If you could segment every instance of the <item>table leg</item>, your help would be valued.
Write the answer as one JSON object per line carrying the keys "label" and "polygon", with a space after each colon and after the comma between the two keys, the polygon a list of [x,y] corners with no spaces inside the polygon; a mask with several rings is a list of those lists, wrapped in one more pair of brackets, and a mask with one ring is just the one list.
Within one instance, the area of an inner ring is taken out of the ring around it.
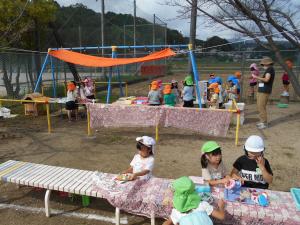
{"label": "table leg", "polygon": [[117,206],[115,212],[115,217],[116,223],[114,224],[119,225],[120,225],[120,210]]}
{"label": "table leg", "polygon": [[60,115],[62,120],[63,118],[63,114],[62,110],[63,108],[63,104],[60,104]]}
{"label": "table leg", "polygon": [[47,190],[45,196],[45,209],[46,217],[50,217],[51,210],[50,207],[49,201],[51,192],[51,190]]}
{"label": "table leg", "polygon": [[155,225],[155,213],[153,212],[151,212],[151,225]]}

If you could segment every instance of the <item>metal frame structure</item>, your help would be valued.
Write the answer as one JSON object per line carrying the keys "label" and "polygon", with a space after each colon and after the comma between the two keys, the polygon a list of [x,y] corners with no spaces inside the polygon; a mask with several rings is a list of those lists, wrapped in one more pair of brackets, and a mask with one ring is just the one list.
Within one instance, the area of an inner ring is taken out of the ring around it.
{"label": "metal frame structure", "polygon": [[[112,51],[112,58],[116,58],[117,56],[117,49],[142,49],[149,48],[147,49],[170,48],[174,48],[179,49],[188,48],[189,57],[192,64],[192,67],[193,75],[196,85],[196,91],[199,103],[199,108],[203,107],[202,106],[201,102],[200,89],[198,82],[200,81],[199,76],[195,58],[192,48],[192,44],[181,44],[177,45],[148,45],[126,46],[127,45],[119,46],[105,46],[85,47],[63,48],[52,48],[48,49],[48,52],[45,59],[41,70],[38,77],[34,90],[36,93],[39,89],[40,84],[42,79],[42,75],[45,69],[49,59],[49,52],[52,50],[57,50],[61,49],[68,50],[84,50],[107,49],[111,49]],[[111,84],[113,69],[113,67],[110,67],[109,74],[109,78],[107,92],[106,103],[109,104],[110,102],[111,88]],[[54,97],[56,97],[55,86],[54,67],[52,61],[52,56],[50,56],[50,61],[52,74],[53,84],[53,93]],[[123,93],[122,88],[119,68],[117,68],[118,79],[120,83],[120,93]]]}

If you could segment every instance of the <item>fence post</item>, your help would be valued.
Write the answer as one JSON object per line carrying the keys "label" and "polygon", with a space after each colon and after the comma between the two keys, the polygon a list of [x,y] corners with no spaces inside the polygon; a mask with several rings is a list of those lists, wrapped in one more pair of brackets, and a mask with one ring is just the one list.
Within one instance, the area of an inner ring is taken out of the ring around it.
{"label": "fence post", "polygon": [[50,114],[50,110],[49,103],[47,102],[45,102],[46,106],[47,114],[48,130],[48,133],[51,133],[51,123]]}
{"label": "fence post", "polygon": [[245,52],[243,52],[242,55],[242,62],[241,75],[242,73],[240,87],[240,92],[241,100],[245,99],[244,98],[243,94],[247,92],[244,92],[244,86],[243,88],[244,84],[243,86],[244,80],[245,64],[246,59],[245,54]]}
{"label": "fence post", "polygon": [[88,128],[87,126],[88,136],[92,135],[91,134],[90,119],[90,111],[88,106],[87,108],[87,121],[88,123],[87,124]]}

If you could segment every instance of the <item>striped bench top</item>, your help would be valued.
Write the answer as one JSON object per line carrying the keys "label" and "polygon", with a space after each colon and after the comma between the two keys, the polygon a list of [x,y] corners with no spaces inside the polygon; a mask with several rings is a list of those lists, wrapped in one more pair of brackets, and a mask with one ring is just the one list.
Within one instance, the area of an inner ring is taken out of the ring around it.
{"label": "striped bench top", "polygon": [[41,188],[52,190],[60,191],[82,195],[97,197],[101,197],[97,192],[93,190],[92,177],[94,172],[90,171],[61,167],[18,161],[10,160],[1,164],[0,165],[0,176],[1,180],[5,182],[9,182],[17,184]]}

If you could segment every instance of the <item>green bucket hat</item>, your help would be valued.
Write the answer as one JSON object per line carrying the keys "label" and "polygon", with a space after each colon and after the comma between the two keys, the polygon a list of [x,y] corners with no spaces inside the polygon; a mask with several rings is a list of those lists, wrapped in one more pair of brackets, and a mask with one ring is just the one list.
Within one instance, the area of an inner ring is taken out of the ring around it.
{"label": "green bucket hat", "polygon": [[199,196],[195,190],[195,185],[191,179],[185,176],[175,180],[172,185],[174,189],[173,202],[174,207],[180,212],[183,213],[191,210],[197,208],[201,200],[200,196]]}
{"label": "green bucket hat", "polygon": [[193,85],[193,81],[192,76],[189,75],[185,77],[184,82],[188,85]]}
{"label": "green bucket hat", "polygon": [[212,141],[208,141],[204,143],[201,149],[202,153],[209,153],[221,147],[216,143],[218,142]]}

